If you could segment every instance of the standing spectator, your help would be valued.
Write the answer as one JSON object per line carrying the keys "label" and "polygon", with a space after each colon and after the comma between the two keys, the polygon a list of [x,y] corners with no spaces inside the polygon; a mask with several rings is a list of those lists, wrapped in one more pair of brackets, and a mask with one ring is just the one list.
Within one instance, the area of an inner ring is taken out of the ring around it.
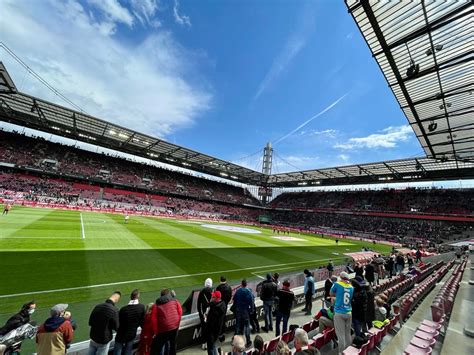
{"label": "standing spectator", "polygon": [[118,310],[115,305],[120,301],[121,294],[119,291],[115,291],[105,302],[95,306],[89,318],[90,334],[89,355],[107,355],[112,338],[112,331],[116,331],[119,326],[119,321]]}
{"label": "standing spectator", "polygon": [[252,329],[252,333],[260,333],[260,329],[257,312],[257,309],[255,305],[255,298],[253,301],[253,305],[252,310],[250,316],[250,324]]}
{"label": "standing spectator", "polygon": [[365,267],[365,278],[369,284],[372,286],[374,284],[375,276],[375,270],[374,266],[371,261],[370,264],[369,262]]}
{"label": "standing spectator", "polygon": [[288,321],[290,316],[291,310],[295,297],[294,293],[290,289],[290,281],[286,279],[283,283],[282,289],[278,290],[277,295],[278,300],[276,314],[276,337],[280,336],[280,322],[283,321],[283,329],[282,333],[286,333],[288,329]]}
{"label": "standing spectator", "polygon": [[216,355],[218,354],[216,346],[216,343],[219,337],[222,333],[222,329],[224,324],[226,312],[227,310],[225,302],[221,299],[221,295],[220,291],[214,291],[212,294],[209,310],[207,317],[207,325],[208,329],[207,336],[207,349],[208,355]]}
{"label": "standing spectator", "polygon": [[314,279],[311,273],[308,269],[305,269],[304,271],[305,277],[304,284],[305,304],[305,308],[303,309],[303,313],[304,311],[306,316],[311,314],[313,297],[315,293],[315,284]]}
{"label": "standing spectator", "polygon": [[140,336],[139,346],[137,351],[137,355],[150,355],[154,335],[153,324],[153,311],[154,303],[147,304],[145,316],[143,325]]}
{"label": "standing spectator", "polygon": [[272,318],[272,309],[277,291],[277,285],[272,281],[272,276],[269,272],[266,276],[266,280],[263,281],[261,288],[260,294],[260,298],[263,303],[265,326],[261,328],[266,332],[273,331]]}
{"label": "standing spectator", "polygon": [[9,318],[3,327],[0,328],[0,337],[19,327],[30,322],[30,316],[35,312],[36,306],[36,302],[32,301],[25,304],[21,307],[20,311]]}
{"label": "standing spectator", "polygon": [[[231,286],[227,283],[225,276],[221,276],[220,279],[220,284],[216,287],[216,291],[219,291],[221,294],[221,298],[224,303],[225,303],[226,309],[226,314],[227,312],[228,306],[232,298],[232,290]],[[222,332],[221,336],[223,340],[224,336],[224,335],[226,331],[226,326],[224,321],[224,324],[222,328]]]}
{"label": "standing spectator", "polygon": [[250,347],[252,343],[250,337],[250,315],[253,311],[254,305],[254,297],[251,290],[247,286],[247,282],[244,278],[241,283],[241,287],[235,292],[233,299],[235,306],[235,311],[236,323],[235,334],[240,335],[245,334],[246,340],[246,347]]}
{"label": "standing spectator", "polygon": [[409,269],[413,266],[414,262],[412,256],[410,255],[407,256],[407,261]]}
{"label": "standing spectator", "polygon": [[354,271],[356,275],[356,276],[360,276],[363,277],[364,268],[363,270],[363,268],[359,262],[358,262],[355,264]]}
{"label": "standing spectator", "polygon": [[393,277],[394,269],[394,261],[392,257],[389,257],[386,262],[385,265],[386,270],[389,275],[390,279]]}
{"label": "standing spectator", "polygon": [[375,305],[374,303],[375,293],[372,288],[367,282],[363,287],[366,293],[367,297],[367,308],[365,317],[366,323],[364,329],[371,328],[372,326],[372,321],[375,320]]}
{"label": "standing spectator", "polygon": [[[329,275],[328,276],[330,279],[334,271],[334,267],[333,262],[332,260],[329,260],[329,262],[327,266],[327,270]],[[336,242],[337,244],[337,239]]]}
{"label": "standing spectator", "polygon": [[367,306],[367,295],[363,286],[365,286],[365,282],[363,278],[357,277],[351,281],[354,291],[352,302],[352,323],[356,336],[362,337],[363,329],[365,329]]}
{"label": "standing spectator", "polygon": [[405,265],[405,260],[403,254],[399,253],[396,258],[396,266],[397,274],[399,274],[402,272],[403,272]]}
{"label": "standing spectator", "polygon": [[172,292],[168,289],[163,289],[161,292],[160,298],[157,299],[154,307],[152,313],[153,330],[155,336],[153,340],[150,355],[158,355],[162,354],[163,347],[169,342],[169,350],[164,355],[176,355],[176,339],[182,315],[182,309],[180,303],[172,296]]}
{"label": "standing spectator", "polygon": [[294,342],[295,351],[295,355],[305,355],[309,354],[314,355],[319,354],[318,350],[314,348],[309,348],[308,345],[309,341],[307,332],[301,328],[297,328],[295,331]]}
{"label": "standing spectator", "polygon": [[[207,325],[205,321],[205,314],[207,313],[211,298],[212,294],[212,279],[207,278],[204,284],[204,288],[199,292],[198,297],[197,304],[198,312],[200,320],[202,338],[207,340]],[[205,342],[202,345],[203,350],[205,350],[207,346]]]}
{"label": "standing spectator", "polygon": [[332,287],[333,283],[337,281],[337,277],[336,276],[332,276],[326,280],[324,286],[324,290],[323,307],[329,308],[332,304],[332,300],[330,295],[330,291]]}
{"label": "standing spectator", "polygon": [[351,316],[352,309],[351,304],[353,296],[354,290],[349,280],[349,275],[345,272],[340,273],[340,280],[333,285],[331,291],[331,296],[335,297],[334,316],[334,322],[336,334],[339,342],[339,353],[342,353],[351,343],[351,332],[352,314]]}
{"label": "standing spectator", "polygon": [[220,279],[220,284],[216,287],[216,291],[219,291],[221,294],[221,298],[224,303],[225,303],[226,307],[226,309],[232,298],[232,290],[231,286],[227,283],[225,276],[221,276]]}
{"label": "standing spectator", "polygon": [[70,321],[70,313],[66,311],[68,304],[57,304],[51,309],[49,318],[38,328],[38,332],[36,336],[36,352],[40,355],[64,355],[69,344],[73,338],[73,328]]}
{"label": "standing spectator", "polygon": [[421,261],[421,253],[420,249],[417,249],[416,254],[416,263],[422,262]]}
{"label": "standing spectator", "polygon": [[280,276],[278,272],[275,272],[273,275],[273,282],[276,284],[277,288],[277,289],[281,289],[281,284],[279,280],[279,276]]}
{"label": "standing spectator", "polygon": [[143,327],[143,325],[145,314],[145,306],[139,303],[140,294],[138,288],[132,291],[128,305],[121,308],[119,312],[119,327],[115,338],[114,355],[132,355],[133,344],[136,337],[137,329],[139,327]]}

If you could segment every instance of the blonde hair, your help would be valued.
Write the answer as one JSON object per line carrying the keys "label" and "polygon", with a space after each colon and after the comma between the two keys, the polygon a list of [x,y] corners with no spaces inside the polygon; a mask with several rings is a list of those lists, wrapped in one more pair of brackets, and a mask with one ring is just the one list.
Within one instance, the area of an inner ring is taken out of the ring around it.
{"label": "blonde hair", "polygon": [[146,313],[151,313],[153,305],[155,304],[153,303],[148,303],[146,306]]}
{"label": "blonde hair", "polygon": [[276,350],[276,354],[279,355],[291,355],[291,351],[288,346],[284,341],[280,340],[278,343]]}

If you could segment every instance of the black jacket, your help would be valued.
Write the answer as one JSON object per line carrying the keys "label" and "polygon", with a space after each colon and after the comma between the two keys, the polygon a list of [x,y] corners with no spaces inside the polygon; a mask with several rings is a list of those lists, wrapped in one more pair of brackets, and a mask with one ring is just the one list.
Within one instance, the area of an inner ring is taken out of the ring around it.
{"label": "black jacket", "polygon": [[119,327],[119,313],[113,302],[110,300],[106,300],[105,302],[94,307],[89,319],[90,333],[90,338],[95,342],[101,344],[105,344],[112,340],[112,331],[115,330],[116,331]]}
{"label": "black jacket", "polygon": [[291,311],[295,297],[294,293],[291,290],[281,289],[277,291],[278,303],[278,311],[281,313],[285,315],[289,315]]}
{"label": "black jacket", "polygon": [[362,266],[355,266],[354,269],[354,271],[357,277],[358,276],[363,277],[363,274],[364,270]]}
{"label": "black jacket", "polygon": [[221,298],[227,306],[229,303],[232,297],[232,289],[229,284],[225,283],[221,283],[216,287],[216,291],[222,292],[221,293]]}
{"label": "black jacket", "polygon": [[144,319],[145,315],[145,306],[142,304],[136,304],[134,305],[127,305],[121,308],[119,312],[119,326],[116,337],[116,341],[123,343],[128,342],[132,340],[136,337],[137,328],[143,326]]}
{"label": "black jacket", "polygon": [[27,323],[29,323],[30,319],[30,314],[29,316],[28,310],[23,310],[9,318],[3,327],[0,328],[0,335],[2,336],[19,327]]}
{"label": "black jacket", "polygon": [[375,269],[373,264],[370,263],[365,266],[365,276],[366,280],[370,282],[374,282],[374,278]]}
{"label": "black jacket", "polygon": [[364,322],[366,321],[367,305],[367,294],[365,290],[359,285],[354,282],[352,284],[354,287],[354,293],[352,301],[352,315],[353,319],[360,320],[358,321]]}
{"label": "black jacket", "polygon": [[262,282],[262,284],[260,294],[260,299],[263,301],[273,300],[275,297],[277,293],[277,287],[275,283],[271,280],[266,280]]}
{"label": "black jacket", "polygon": [[366,294],[367,298],[367,302],[365,320],[366,322],[371,323],[374,319],[375,321],[375,303],[374,305],[375,294],[373,290],[370,286],[369,287],[368,285],[364,287]]}
{"label": "black jacket", "polygon": [[212,289],[210,288],[204,287],[199,293],[197,303],[198,312],[201,319],[203,319],[203,315],[205,314],[207,309],[209,306],[212,295]]}
{"label": "black jacket", "polygon": [[222,330],[226,314],[227,308],[225,303],[222,299],[218,302],[211,302],[209,307],[209,311],[207,319],[208,328],[207,329],[207,335],[213,342],[217,340],[218,337],[222,334]]}
{"label": "black jacket", "polygon": [[330,279],[326,279],[324,286],[324,299],[329,299],[330,297],[330,291],[333,284],[332,280]]}

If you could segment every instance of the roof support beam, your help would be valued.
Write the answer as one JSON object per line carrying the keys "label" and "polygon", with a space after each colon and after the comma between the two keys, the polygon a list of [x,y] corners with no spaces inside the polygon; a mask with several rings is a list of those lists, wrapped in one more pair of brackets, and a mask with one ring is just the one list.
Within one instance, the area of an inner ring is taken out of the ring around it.
{"label": "roof support beam", "polygon": [[336,168],[334,169],[341,173],[347,177],[352,177],[353,175],[348,173],[345,171],[339,168]]}
{"label": "roof support beam", "polygon": [[394,174],[397,178],[398,179],[400,179],[400,173],[392,167],[390,166],[385,162],[383,162],[383,165]]}
{"label": "roof support beam", "polygon": [[[369,21],[376,36],[386,56],[388,62],[395,76],[406,101],[407,102],[414,117],[418,124],[418,126],[423,135],[426,135],[426,131],[420,121],[420,119],[409,94],[399,70],[390,50],[376,18],[374,14],[370,4],[368,0],[362,0],[361,3]],[[433,157],[437,156],[431,146],[431,143],[427,139],[427,145],[430,152]]]}
{"label": "roof support beam", "polygon": [[43,111],[36,101],[36,99],[33,99],[33,104],[31,108],[31,111],[32,113],[37,112],[39,118],[42,126],[47,127],[47,119]]}

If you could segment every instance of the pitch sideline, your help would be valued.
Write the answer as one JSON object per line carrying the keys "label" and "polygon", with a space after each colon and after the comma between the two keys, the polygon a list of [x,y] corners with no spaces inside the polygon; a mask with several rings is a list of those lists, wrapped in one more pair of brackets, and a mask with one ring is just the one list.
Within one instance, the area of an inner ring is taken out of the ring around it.
{"label": "pitch sideline", "polygon": [[197,273],[193,274],[189,274],[169,276],[136,280],[122,281],[112,283],[100,284],[93,285],[59,289],[38,291],[29,292],[14,294],[4,295],[0,295],[0,299],[11,297],[31,295],[47,293],[58,292],[71,291],[85,289],[90,289],[110,286],[127,284],[131,283],[146,282],[182,278],[186,278],[190,277],[208,275],[221,274],[240,271],[260,269],[271,268],[282,266],[296,265],[305,264],[310,264],[315,262],[342,259],[346,257],[336,257],[334,258],[328,258],[320,259],[309,261],[305,261],[290,263],[277,264],[260,266],[256,266],[231,270],[215,271]]}

